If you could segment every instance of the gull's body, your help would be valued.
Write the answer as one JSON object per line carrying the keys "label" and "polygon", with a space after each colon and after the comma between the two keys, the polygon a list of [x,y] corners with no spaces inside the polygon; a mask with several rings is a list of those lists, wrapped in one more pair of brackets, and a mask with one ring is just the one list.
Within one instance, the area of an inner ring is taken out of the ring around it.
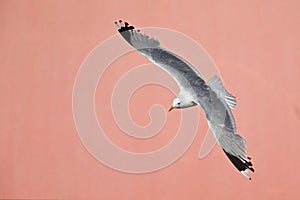
{"label": "gull's body", "polygon": [[219,78],[215,76],[206,83],[203,79],[198,71],[194,69],[194,67],[182,58],[171,52],[161,47],[159,42],[156,40],[135,30],[133,26],[129,26],[125,21],[125,26],[120,20],[119,23],[115,23],[118,30],[125,40],[151,61],[172,76],[179,86],[180,91],[176,98],[173,99],[171,110],[174,108],[185,108],[197,105],[200,105],[204,110],[208,123],[210,129],[213,133],[225,153],[238,170],[247,177],[248,170],[254,171],[250,158],[246,156],[246,144],[244,139],[240,135],[236,134],[236,130],[235,121],[231,111],[236,105],[235,98],[227,92]]}

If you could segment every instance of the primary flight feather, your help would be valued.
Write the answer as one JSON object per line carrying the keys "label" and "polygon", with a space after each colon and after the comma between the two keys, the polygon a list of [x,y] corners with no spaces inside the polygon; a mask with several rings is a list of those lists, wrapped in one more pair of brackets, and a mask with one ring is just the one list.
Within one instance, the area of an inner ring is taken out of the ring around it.
{"label": "primary flight feather", "polygon": [[169,110],[185,108],[197,105],[200,105],[204,111],[210,128],[219,144],[227,156],[237,169],[247,178],[251,179],[248,175],[248,171],[250,170],[254,172],[250,159],[246,154],[246,142],[241,136],[236,133],[236,127],[234,118],[230,108],[236,107],[236,99],[224,87],[219,77],[215,76],[206,83],[198,71],[189,63],[177,55],[161,47],[159,41],[144,34],[137,30],[126,22],[124,24],[121,20],[114,23],[119,32],[126,41],[143,55],[170,75],[176,82],[179,85],[180,91],[176,98],[173,99],[171,108]]}

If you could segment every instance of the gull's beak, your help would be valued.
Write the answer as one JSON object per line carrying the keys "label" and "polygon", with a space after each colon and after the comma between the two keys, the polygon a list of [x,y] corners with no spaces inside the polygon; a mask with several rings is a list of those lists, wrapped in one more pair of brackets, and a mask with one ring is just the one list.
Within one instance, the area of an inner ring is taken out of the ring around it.
{"label": "gull's beak", "polygon": [[175,107],[171,106],[169,110],[169,112],[173,110]]}

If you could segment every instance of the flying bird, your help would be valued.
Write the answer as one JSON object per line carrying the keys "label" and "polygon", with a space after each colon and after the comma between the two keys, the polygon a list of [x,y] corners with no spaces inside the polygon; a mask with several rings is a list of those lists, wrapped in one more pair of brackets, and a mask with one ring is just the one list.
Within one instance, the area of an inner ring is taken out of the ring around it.
{"label": "flying bird", "polygon": [[114,23],[118,31],[125,40],[133,47],[152,62],[170,75],[175,80],[178,85],[180,90],[177,96],[173,99],[172,104],[169,110],[186,108],[198,105],[203,109],[210,129],[214,135],[217,141],[222,148],[226,155],[236,168],[246,177],[250,180],[252,179],[248,175],[249,170],[255,172],[251,162],[251,158],[246,155],[246,141],[237,133],[235,121],[231,109],[236,107],[236,98],[226,90],[221,80],[218,76],[213,76],[207,83],[203,78],[199,72],[188,62],[179,56],[160,46],[160,42],[156,39],[146,35],[137,30],[126,22],[120,20]]}

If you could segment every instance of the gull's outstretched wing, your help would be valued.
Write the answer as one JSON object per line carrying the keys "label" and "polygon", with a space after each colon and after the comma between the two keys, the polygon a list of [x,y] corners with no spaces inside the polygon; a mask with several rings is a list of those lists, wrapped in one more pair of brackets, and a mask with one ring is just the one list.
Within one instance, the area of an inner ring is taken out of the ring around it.
{"label": "gull's outstretched wing", "polygon": [[204,110],[210,128],[222,148],[227,156],[234,165],[243,175],[247,177],[248,170],[254,171],[250,158],[246,156],[246,142],[240,135],[236,134],[236,130],[235,121],[230,108],[234,108],[236,105],[235,97],[228,93],[225,89],[221,81],[218,77],[214,77],[206,84],[198,71],[194,69],[192,65],[177,55],[161,47],[159,41],[144,34],[137,30],[126,22],[119,21],[119,23],[115,22],[116,27],[125,40],[142,54],[173,77],[179,86],[181,91],[187,90],[193,94],[195,103],[199,104]]}
{"label": "gull's outstretched wing", "polygon": [[202,95],[198,95],[196,102],[202,107],[206,115],[209,127],[215,136],[218,142],[227,156],[237,169],[245,176],[250,179],[247,175],[249,170],[254,171],[250,158],[246,154],[246,142],[240,135],[236,134],[236,127],[234,118],[230,108],[235,106],[236,102],[234,97],[226,91],[220,79],[216,75],[206,83],[210,90],[205,91],[201,91]]}
{"label": "gull's outstretched wing", "polygon": [[168,74],[174,78],[181,90],[182,89],[191,88],[191,84],[196,86],[203,85],[204,81],[198,71],[194,69],[192,65],[182,58],[175,54],[161,47],[159,41],[144,34],[137,30],[132,26],[130,26],[127,22],[123,23],[120,19],[119,23],[115,22],[116,27],[125,40],[142,54],[148,58],[152,62],[168,73]]}

